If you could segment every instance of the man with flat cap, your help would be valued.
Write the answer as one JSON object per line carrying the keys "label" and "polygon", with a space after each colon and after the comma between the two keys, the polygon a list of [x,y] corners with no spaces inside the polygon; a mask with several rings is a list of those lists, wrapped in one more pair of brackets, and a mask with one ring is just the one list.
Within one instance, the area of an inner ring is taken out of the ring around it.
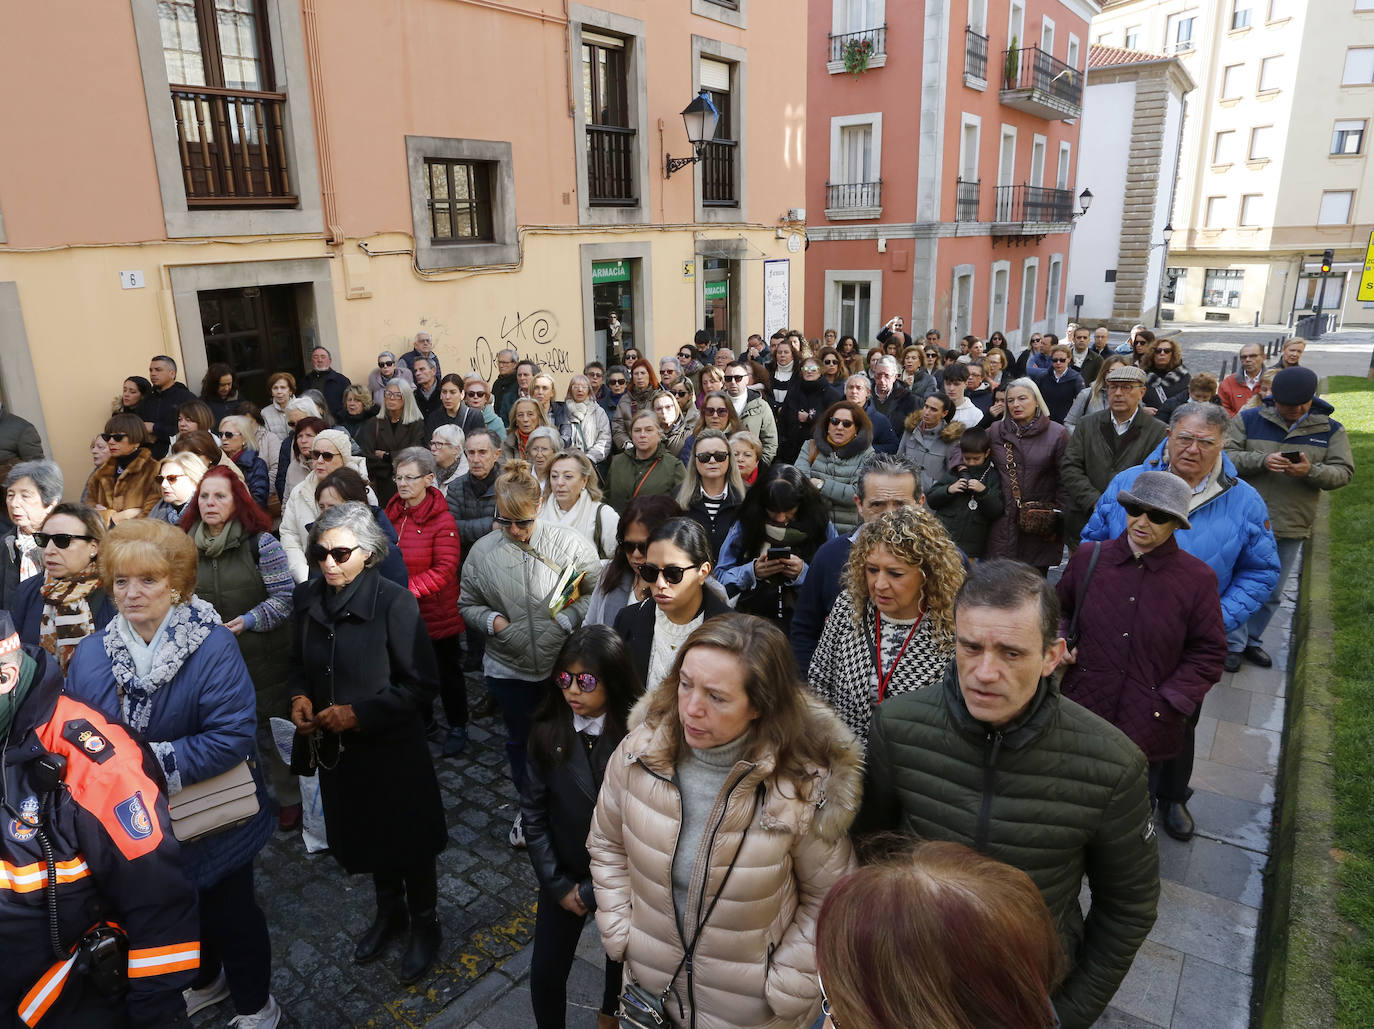
{"label": "man with flat cap", "polygon": [[1353,457],[1345,428],[1332,417],[1333,405],[1316,396],[1318,378],[1310,368],[1295,366],[1282,369],[1274,378],[1271,397],[1257,407],[1245,409],[1229,424],[1224,447],[1240,476],[1254,486],[1267,505],[1280,560],[1279,579],[1270,596],[1248,620],[1229,634],[1233,652],[1240,643],[1245,659],[1261,667],[1269,668],[1273,661],[1261,645],[1263,635],[1279,603],[1284,586],[1315,521],[1319,492],[1342,488],[1353,478]]}

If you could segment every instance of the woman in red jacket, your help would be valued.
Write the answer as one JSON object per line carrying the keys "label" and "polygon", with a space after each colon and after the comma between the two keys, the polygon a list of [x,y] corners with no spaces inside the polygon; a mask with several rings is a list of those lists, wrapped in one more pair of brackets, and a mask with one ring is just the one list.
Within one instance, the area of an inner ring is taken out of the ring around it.
{"label": "woman in red jacket", "polygon": [[396,495],[387,503],[386,514],[399,535],[398,545],[408,570],[410,592],[416,597],[438,661],[440,676],[440,695],[449,727],[443,750],[445,756],[458,756],[466,749],[468,712],[460,645],[466,628],[458,609],[459,592],[460,541],[457,528],[444,494],[435,487],[436,461],[427,448],[411,447],[397,453],[394,463]]}

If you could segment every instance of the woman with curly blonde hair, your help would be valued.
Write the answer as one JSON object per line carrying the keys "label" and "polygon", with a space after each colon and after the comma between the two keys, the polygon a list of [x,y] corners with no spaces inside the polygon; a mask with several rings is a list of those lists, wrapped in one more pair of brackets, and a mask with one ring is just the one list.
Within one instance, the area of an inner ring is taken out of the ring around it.
{"label": "woman with curly blonde hair", "polygon": [[938,683],[954,653],[954,598],[964,579],[964,568],[957,549],[936,518],[923,507],[903,507],[863,524],[851,549],[842,590],[827,621],[807,673],[812,691],[831,705],[865,748],[873,709],[888,697]]}

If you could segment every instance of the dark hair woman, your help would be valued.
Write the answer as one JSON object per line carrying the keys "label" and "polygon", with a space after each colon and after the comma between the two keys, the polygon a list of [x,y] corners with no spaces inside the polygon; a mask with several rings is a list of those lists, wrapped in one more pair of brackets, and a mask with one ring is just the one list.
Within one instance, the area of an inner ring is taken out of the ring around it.
{"label": "dark hair woman", "polygon": [[110,459],[92,474],[88,487],[88,501],[109,525],[148,515],[161,497],[161,491],[155,480],[159,467],[148,448],[151,441],[140,415],[125,413],[111,416],[102,435],[110,448]]}
{"label": "dark hair woman", "polygon": [[713,559],[709,541],[702,526],[692,518],[678,517],[665,522],[650,539],[646,559],[636,573],[650,588],[650,598],[622,609],[615,619],[615,629],[625,641],[637,673],[651,691],[667,676],[682,642],[705,620],[728,611],[728,604],[709,582]]}
{"label": "dark hair woman", "polygon": [[[597,797],[613,752],[626,734],[630,711],[643,690],[621,639],[606,625],[584,625],[568,636],[554,666],[552,683],[546,688],[533,717],[528,744],[528,770],[520,802],[528,851],[540,888],[530,975],[530,993],[538,1029],[562,1029],[566,1024],[567,982],[585,921],[596,905],[586,841]],[[622,983],[622,963],[606,958],[603,998],[598,1020],[601,1027],[617,1027],[615,1015]]]}
{"label": "dark hair woman", "polygon": [[[774,465],[748,491],[738,519],[722,546],[715,575],[736,600],[735,609],[767,618],[788,632],[797,593],[817,548],[837,535],[825,499],[807,477],[791,465]],[[786,556],[770,557],[770,551],[786,549]]]}
{"label": "dark hair woman", "polygon": [[616,532],[616,551],[604,568],[589,604],[586,620],[588,624],[612,625],[617,615],[626,605],[640,602],[649,596],[648,585],[638,578],[638,570],[647,558],[648,542],[655,531],[669,519],[683,514],[682,508],[670,496],[641,496],[631,502],[619,519]]}
{"label": "dark hair woman", "polygon": [[208,368],[202,381],[200,399],[210,407],[216,424],[226,416],[231,414],[239,400],[235,371],[226,363],[212,363]]}

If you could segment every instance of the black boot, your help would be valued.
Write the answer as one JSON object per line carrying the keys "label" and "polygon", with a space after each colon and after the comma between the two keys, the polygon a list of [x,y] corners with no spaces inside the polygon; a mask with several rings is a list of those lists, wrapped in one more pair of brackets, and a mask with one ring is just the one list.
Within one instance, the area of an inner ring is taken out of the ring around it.
{"label": "black boot", "polygon": [[400,982],[405,985],[410,985],[420,980],[428,971],[435,960],[441,937],[436,911],[432,908],[423,912],[413,912],[410,916],[410,931],[400,972]]}
{"label": "black boot", "polygon": [[407,928],[409,920],[404,900],[404,889],[398,876],[395,881],[383,882],[380,878],[374,877],[377,901],[377,914],[372,924],[359,940],[354,952],[354,961],[358,964],[365,964],[377,959],[389,941]]}

